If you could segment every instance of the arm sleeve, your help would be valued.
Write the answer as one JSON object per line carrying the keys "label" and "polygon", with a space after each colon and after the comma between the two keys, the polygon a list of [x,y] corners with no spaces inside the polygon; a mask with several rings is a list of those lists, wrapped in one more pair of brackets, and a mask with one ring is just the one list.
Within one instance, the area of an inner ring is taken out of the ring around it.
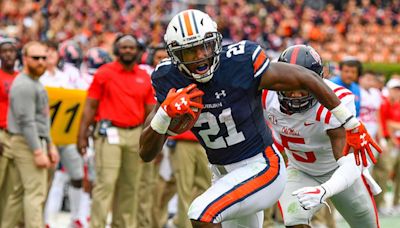
{"label": "arm sleeve", "polygon": [[353,154],[349,154],[340,158],[337,162],[339,166],[333,174],[330,179],[321,185],[327,192],[327,197],[330,197],[339,193],[351,186],[361,175],[361,171],[362,167],[357,167]]}
{"label": "arm sleeve", "polygon": [[25,139],[26,139],[29,146],[33,151],[40,148],[39,137],[35,120],[35,116],[36,106],[35,104],[36,100],[35,88],[32,86],[20,86],[13,95],[11,103],[13,111],[14,116],[17,123],[21,130],[21,132]]}

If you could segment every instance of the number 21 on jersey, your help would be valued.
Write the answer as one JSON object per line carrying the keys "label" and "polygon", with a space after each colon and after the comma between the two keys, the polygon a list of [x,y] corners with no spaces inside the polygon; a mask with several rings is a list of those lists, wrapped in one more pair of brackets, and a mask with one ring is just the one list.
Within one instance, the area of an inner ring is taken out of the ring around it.
{"label": "number 21 on jersey", "polygon": [[[194,126],[195,127],[200,127],[204,124],[207,123],[209,127],[208,129],[199,130],[199,134],[202,138],[207,147],[214,149],[226,148],[226,147],[234,145],[241,142],[245,140],[244,134],[241,132],[237,132],[236,125],[232,116],[231,108],[226,108],[218,115],[218,119],[210,112],[204,112],[200,114],[199,118]],[[209,136],[216,136],[220,131],[220,127],[221,123],[225,125],[227,130],[228,136],[225,137],[223,136],[218,137],[213,140]]]}

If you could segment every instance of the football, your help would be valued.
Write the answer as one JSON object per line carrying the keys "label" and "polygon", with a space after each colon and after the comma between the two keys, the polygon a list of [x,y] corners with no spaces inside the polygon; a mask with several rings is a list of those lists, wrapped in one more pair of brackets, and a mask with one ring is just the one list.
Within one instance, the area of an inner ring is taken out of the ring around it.
{"label": "football", "polygon": [[[172,136],[180,134],[185,132],[186,131],[191,129],[194,125],[199,117],[201,110],[197,108],[193,107],[192,109],[195,114],[195,118],[193,118],[190,114],[186,114],[173,118],[172,119],[168,129],[167,134]],[[191,100],[198,103],[202,103],[202,98],[203,97],[200,96],[196,97],[191,99]],[[198,88],[194,88],[194,89],[189,92],[192,93],[199,90]]]}

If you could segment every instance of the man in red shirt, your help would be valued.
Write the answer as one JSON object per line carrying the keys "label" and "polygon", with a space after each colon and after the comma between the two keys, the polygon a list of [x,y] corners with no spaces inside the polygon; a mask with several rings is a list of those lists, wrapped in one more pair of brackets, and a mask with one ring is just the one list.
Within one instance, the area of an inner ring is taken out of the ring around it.
{"label": "man in red shirt", "polygon": [[7,113],[9,101],[9,92],[12,82],[18,73],[18,72],[14,70],[14,65],[17,58],[17,49],[16,44],[14,39],[7,38],[0,40],[0,60],[1,64],[0,73],[0,222],[4,210],[5,202],[12,189],[11,177],[10,173],[13,169],[13,167],[9,160],[11,158],[11,154],[8,152],[7,147],[8,135],[6,131],[7,127]]}
{"label": "man in red shirt", "polygon": [[78,148],[81,154],[85,154],[88,144],[89,128],[96,114],[98,123],[94,133],[95,146],[96,178],[92,194],[93,198],[91,212],[90,227],[105,227],[108,212],[113,201],[112,211],[113,215],[112,227],[136,227],[136,217],[138,201],[138,186],[142,169],[142,162],[139,156],[139,139],[145,119],[155,105],[155,100],[149,75],[135,63],[139,52],[137,39],[131,35],[122,35],[117,38],[114,44],[114,53],[118,59],[99,68],[95,75],[92,83],[89,88],[78,135]]}
{"label": "man in red shirt", "polygon": [[[399,200],[400,192],[400,78],[391,78],[386,85],[388,92],[387,96],[383,97],[379,112],[379,117],[382,138],[380,142],[389,146],[382,146],[385,148],[385,152],[380,155],[378,162],[374,168],[374,174],[377,178],[377,182],[382,186],[382,193],[376,196],[376,204],[380,212],[384,214],[389,213],[398,213],[400,210],[400,204]],[[390,177],[392,170],[395,175],[393,180],[394,192],[393,205],[395,210],[389,210],[384,204],[384,195],[387,190],[387,186],[386,184]]]}

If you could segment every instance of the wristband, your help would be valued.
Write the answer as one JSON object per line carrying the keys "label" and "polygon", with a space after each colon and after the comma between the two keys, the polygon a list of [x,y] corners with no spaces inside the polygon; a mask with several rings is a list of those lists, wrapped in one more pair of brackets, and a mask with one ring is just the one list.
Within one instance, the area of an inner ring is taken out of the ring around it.
{"label": "wristband", "polygon": [[359,126],[360,124],[359,122],[349,110],[341,103],[341,104],[336,107],[330,111],[342,125],[346,130],[350,130],[355,128]]}
{"label": "wristband", "polygon": [[163,108],[159,108],[151,121],[150,125],[153,130],[160,134],[166,134],[167,131],[171,121],[171,117],[168,116],[168,115]]}

